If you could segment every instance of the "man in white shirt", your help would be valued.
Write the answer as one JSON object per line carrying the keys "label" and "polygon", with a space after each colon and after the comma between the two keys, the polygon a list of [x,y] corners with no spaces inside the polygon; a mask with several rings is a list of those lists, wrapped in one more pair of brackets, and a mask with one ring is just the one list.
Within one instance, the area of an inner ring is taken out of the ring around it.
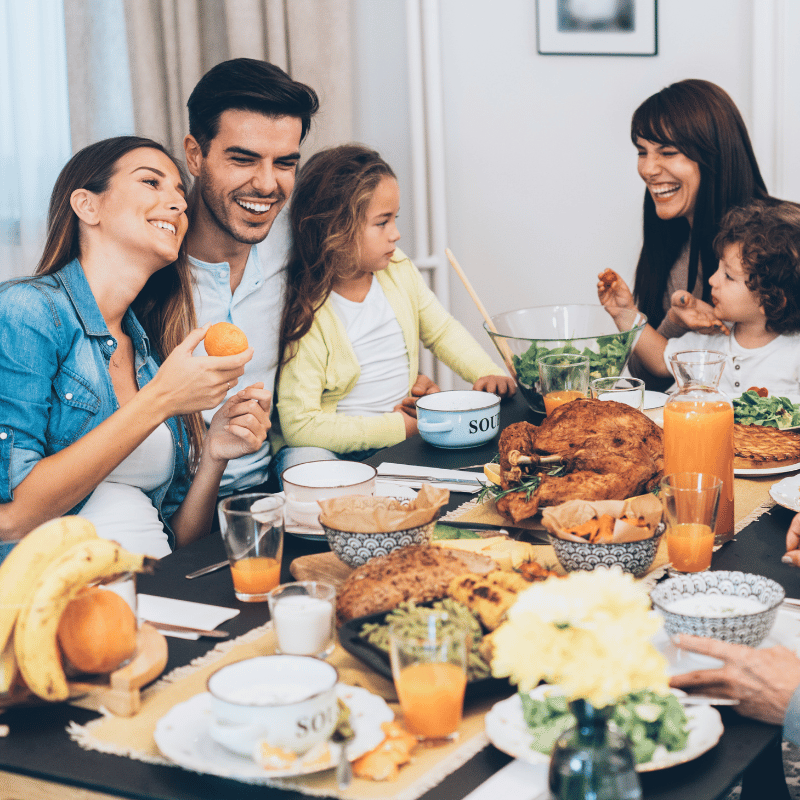
{"label": "man in white shirt", "polygon": [[[194,297],[199,325],[228,320],[243,330],[255,352],[240,382],[242,386],[262,381],[266,390],[273,391],[279,358],[278,337],[284,286],[283,268],[290,246],[287,213],[282,211],[291,193],[300,156],[299,147],[319,106],[315,90],[290,78],[282,69],[263,61],[241,58],[218,64],[199,80],[188,101],[190,131],[184,142],[187,166],[194,179],[189,202],[190,227],[186,243],[195,280]],[[223,477],[220,490],[222,496],[255,488],[268,481],[270,448],[269,439],[258,452],[231,461]],[[204,413],[208,422],[216,409]]]}

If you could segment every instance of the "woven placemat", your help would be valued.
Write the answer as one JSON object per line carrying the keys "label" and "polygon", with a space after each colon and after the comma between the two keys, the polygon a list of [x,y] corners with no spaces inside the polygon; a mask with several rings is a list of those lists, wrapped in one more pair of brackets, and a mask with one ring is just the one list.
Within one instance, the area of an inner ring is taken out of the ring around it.
{"label": "woven placemat", "polygon": [[[275,637],[270,623],[232,641],[221,643],[206,655],[185,667],[178,668],[143,692],[141,711],[133,717],[124,718],[107,715],[83,725],[72,722],[67,729],[70,737],[85,749],[123,756],[149,763],[176,766],[159,753],[153,735],[157,721],[174,706],[206,690],[207,677],[222,665],[275,651]],[[303,777],[268,780],[267,785],[316,796],[336,797],[357,800],[369,798],[376,799],[414,800],[435,786],[489,743],[484,731],[484,716],[498,697],[470,703],[460,726],[458,741],[438,748],[417,748],[411,764],[402,768],[397,781],[380,783],[356,778],[347,790],[338,790],[333,769]],[[397,712],[396,697],[392,682],[371,671],[339,646],[328,660],[337,668],[343,683],[363,687],[384,698]]]}

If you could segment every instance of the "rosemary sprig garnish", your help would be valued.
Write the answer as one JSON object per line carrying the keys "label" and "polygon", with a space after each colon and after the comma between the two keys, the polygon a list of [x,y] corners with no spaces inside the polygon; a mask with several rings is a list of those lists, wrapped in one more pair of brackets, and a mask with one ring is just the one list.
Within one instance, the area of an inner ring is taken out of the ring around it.
{"label": "rosemary sprig garnish", "polygon": [[[478,495],[477,500],[480,504],[488,500],[498,500],[507,495],[518,492],[525,492],[525,501],[529,501],[531,496],[538,488],[541,482],[542,476],[542,472],[528,477],[517,485],[503,491],[501,487],[491,483],[485,485]],[[544,471],[543,474],[556,477],[563,475],[566,471],[566,465],[561,464]]]}

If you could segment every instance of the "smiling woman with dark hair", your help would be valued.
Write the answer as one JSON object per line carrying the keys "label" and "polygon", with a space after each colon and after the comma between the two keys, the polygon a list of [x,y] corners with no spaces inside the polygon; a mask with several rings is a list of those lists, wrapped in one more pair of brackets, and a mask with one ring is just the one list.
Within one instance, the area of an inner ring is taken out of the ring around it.
{"label": "smiling woman with dark hair", "polygon": [[[672,84],[645,100],[634,113],[631,124],[631,139],[638,151],[638,171],[646,186],[643,215],[643,243],[636,270],[633,293],[619,280],[617,302],[637,307],[646,314],[650,324],[668,338],[682,335],[688,329],[669,311],[674,301],[687,305],[686,293],[696,298],[694,305],[700,308],[711,299],[708,279],[716,270],[717,261],[712,244],[726,211],[755,199],[765,199],[769,197],[741,114],[728,94],[718,86],[705,80],[689,79]],[[631,372],[647,379],[649,388],[657,388],[657,383],[633,356],[630,363]]]}
{"label": "smiling woman with dark hair", "polygon": [[51,196],[47,243],[35,277],[0,283],[0,561],[20,538],[44,521],[72,512],[94,521],[100,535],[118,541],[132,551],[159,556],[208,532],[221,475],[228,461],[261,446],[268,426],[269,393],[259,384],[244,389],[222,406],[206,431],[198,412],[216,406],[241,374],[253,351],[223,358],[191,357],[207,329],[194,329],[190,274],[183,245],[187,224],[184,182],[179,166],[159,143],[137,137],[116,137],[83,148],[63,168]]}

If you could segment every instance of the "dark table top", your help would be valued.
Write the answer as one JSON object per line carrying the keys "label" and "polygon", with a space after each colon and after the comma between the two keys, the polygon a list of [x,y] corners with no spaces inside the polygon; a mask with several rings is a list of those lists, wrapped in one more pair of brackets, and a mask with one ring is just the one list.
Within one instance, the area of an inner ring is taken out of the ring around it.
{"label": "dark table top", "polygon": [[[82,749],[68,738],[64,728],[72,721],[83,724],[97,716],[92,712],[62,704],[8,709],[0,721],[10,727],[10,736],[0,739],[0,769],[59,783],[141,800],[198,800],[202,798],[239,799],[271,797],[298,800],[306,796],[205,775],[200,775],[175,767],[148,764],[130,759]],[[780,729],[740,717],[729,709],[722,709],[725,733],[717,746],[693,762],[641,776],[645,797],[651,800],[721,799],[747,768],[761,797],[780,795],[763,791],[771,780],[781,785]],[[266,604],[241,604],[235,600],[229,571],[225,570],[191,581],[185,580],[186,573],[225,558],[220,536],[214,534],[161,560],[156,574],[140,577],[139,592],[240,608],[241,613],[224,626],[235,637],[268,620]],[[749,526],[715,556],[713,568],[760,572],[781,582],[790,596],[800,596],[800,572],[780,563],[780,547],[792,513],[778,507]],[[415,437],[373,456],[369,462],[376,465],[384,461],[430,465],[447,468],[484,464],[496,454],[497,441],[468,450],[440,450]],[[425,800],[450,800],[464,796],[512,759],[490,745],[424,795]],[[167,672],[204,654],[214,644],[208,640],[195,641],[170,638]],[[292,580],[287,567],[298,556],[328,550],[327,545],[286,535],[282,579]],[[518,397],[501,405],[501,427],[524,418],[539,422]],[[470,495],[452,494],[448,508],[453,509],[470,499]]]}

